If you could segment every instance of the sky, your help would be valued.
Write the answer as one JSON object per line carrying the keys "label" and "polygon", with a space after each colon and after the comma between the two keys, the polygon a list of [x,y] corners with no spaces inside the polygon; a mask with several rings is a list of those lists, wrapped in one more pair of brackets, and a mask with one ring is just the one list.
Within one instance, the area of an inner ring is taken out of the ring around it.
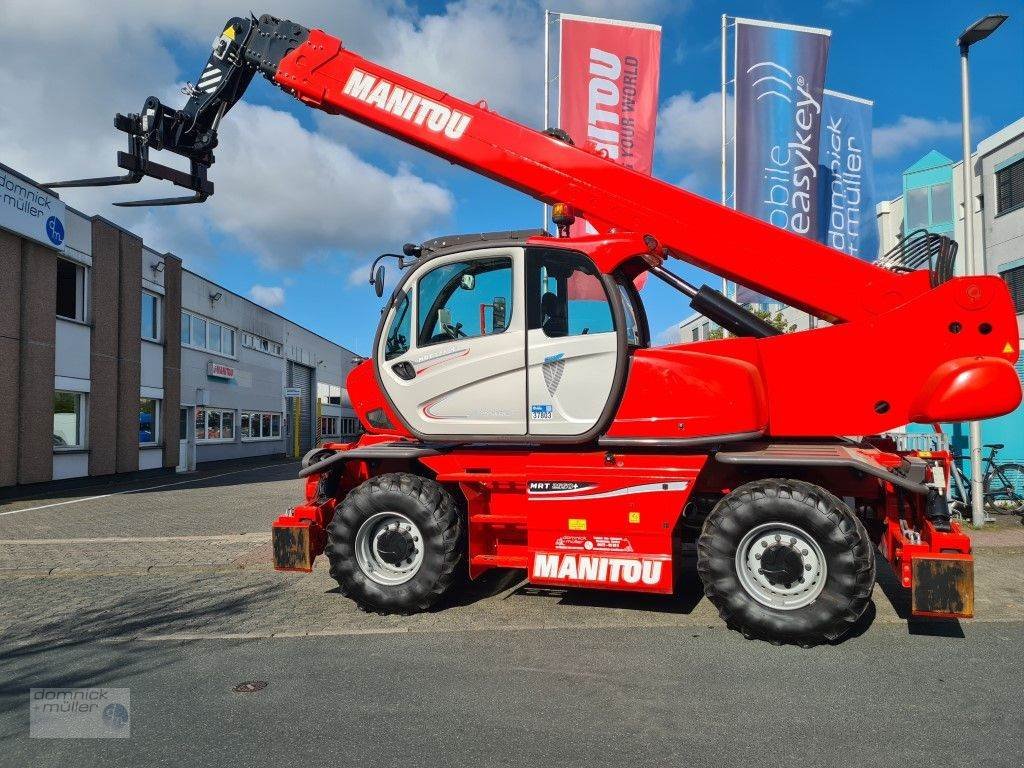
{"label": "sky", "polygon": [[[1024,3],[858,0],[689,2],[677,0],[457,0],[451,3],[404,0],[279,0],[270,8],[252,8],[326,30],[359,54],[472,102],[486,99],[491,108],[531,126],[542,127],[543,9],[658,23],[664,28],[654,175],[717,200],[720,132],[720,30],[721,13],[832,29],[827,87],[875,100],[874,150],[878,199],[899,195],[902,171],[933,148],[955,159],[961,156],[959,66],[955,37],[984,14],[1001,11],[1012,17],[995,35],[972,49],[972,125],[975,141],[1024,116]],[[111,207],[112,201],[169,194],[151,181],[132,187],[61,191],[62,200],[87,214],[98,213],[142,235],[150,248],[175,253],[191,269],[361,354],[368,354],[382,304],[367,282],[369,262],[380,252],[399,251],[403,243],[451,233],[538,227],[542,219],[538,202],[354,123],[308,109],[258,76],[245,97],[224,120],[212,173],[217,193],[204,205],[128,210]],[[117,173],[115,155],[125,137],[112,128],[113,113],[138,111],[149,94],[175,107],[185,104],[179,88],[197,77],[226,18],[249,12],[247,5],[221,0],[182,0],[172,3],[129,0],[0,0],[0,161],[41,182]],[[656,281],[648,281],[643,295],[655,341],[671,340],[671,328],[692,313],[679,295]],[[685,264],[674,268],[690,280],[718,285],[717,279]]]}

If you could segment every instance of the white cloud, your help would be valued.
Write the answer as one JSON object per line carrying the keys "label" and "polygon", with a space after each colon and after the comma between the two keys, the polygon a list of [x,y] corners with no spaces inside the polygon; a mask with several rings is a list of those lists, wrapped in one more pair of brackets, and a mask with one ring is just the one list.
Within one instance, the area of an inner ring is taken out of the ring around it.
{"label": "white cloud", "polygon": [[450,216],[455,200],[446,189],[417,177],[404,166],[391,174],[362,160],[344,145],[303,128],[294,116],[265,107],[239,103],[222,126],[218,163],[217,192],[202,209],[210,223],[256,253],[265,267],[293,267],[336,250],[357,253],[378,249],[390,243],[418,240]]}
{"label": "white cloud", "polygon": [[[659,175],[682,175],[681,185],[698,193],[714,195],[720,172],[721,144],[721,94],[715,91],[698,98],[688,91],[677,94],[664,101],[659,112],[655,146],[657,154]],[[728,120],[731,126],[732,96],[727,99]]]}
{"label": "white cloud", "polygon": [[285,301],[285,291],[283,287],[279,286],[267,286],[256,284],[249,289],[249,298],[255,302],[267,308],[272,309],[278,308],[284,305]]}
{"label": "white cloud", "polygon": [[[473,103],[483,99],[491,109],[530,126],[541,127],[543,111],[543,5],[535,0],[457,0],[446,5],[442,12],[418,17],[393,15],[381,23],[382,35],[389,41],[376,58],[379,63]],[[678,0],[567,0],[548,5],[554,11],[655,22],[668,15],[683,13],[691,2]],[[317,116],[317,127],[354,147],[380,149],[387,143],[388,154],[414,160],[423,154],[417,149],[397,144],[370,128],[354,122],[322,114]]]}
{"label": "white cloud", "polygon": [[885,159],[897,157],[903,153],[934,141],[959,137],[961,130],[961,123],[940,119],[931,119],[903,115],[893,124],[875,128],[872,133],[873,153],[876,159]]}
{"label": "white cloud", "polygon": [[824,9],[827,13],[831,13],[840,16],[846,15],[865,6],[867,0],[827,0],[824,5]]}
{"label": "white cloud", "polygon": [[[157,209],[116,209],[111,201],[176,194],[167,185],[148,181],[133,187],[65,190],[61,197],[84,211],[99,213],[141,233],[157,249],[175,251],[193,265],[217,259],[215,244],[224,235],[254,252],[264,267],[291,268],[340,254],[365,258],[367,253],[441,230],[454,207],[452,195],[422,171],[441,167],[388,137],[369,139],[370,131],[341,118],[314,113],[316,130],[309,130],[287,113],[241,102],[223,122],[216,164],[210,172],[218,191],[205,205]],[[207,47],[226,19],[245,10],[233,0],[181,0],[175,3],[139,3],[134,0],[69,3],[58,0],[0,0],[0,46],[9,62],[29,62],[33,65],[0,67],[0,88],[4,105],[0,118],[0,159],[40,181],[112,174],[116,149],[122,149],[126,138],[111,127],[113,113],[138,110],[147,95],[156,94],[176,107],[184,101],[174,85],[196,77]],[[407,0],[347,0],[338,3],[293,0],[285,15],[300,24],[321,28],[343,39],[348,48],[472,102],[486,98],[492,109],[539,127],[542,108],[542,12],[539,0],[454,0],[435,13],[419,14]],[[558,10],[651,20],[678,13],[689,4],[666,0],[566,0]],[[177,64],[168,41],[194,52],[195,60]],[[163,153],[153,159],[180,167],[180,159]],[[253,90],[271,87],[257,77]],[[39,51],[46,51],[45,64],[39,65]],[[368,157],[383,158],[376,166]]]}
{"label": "white cloud", "polygon": [[395,17],[390,20],[388,31],[390,45],[380,58],[380,63],[474,103],[484,98],[491,108],[511,117],[539,126],[543,103],[542,15],[537,4],[526,0],[460,0],[447,5],[443,14],[428,15],[416,20]]}
{"label": "white cloud", "polygon": [[[118,210],[111,201],[178,194],[166,184],[147,181],[135,186],[63,190],[62,198],[87,213],[97,212],[141,234],[158,250],[173,250],[193,266],[215,260],[214,238],[225,234],[256,252],[263,266],[291,267],[335,253],[350,254],[425,235],[451,213],[452,195],[406,168],[385,170],[373,165],[342,144],[306,129],[287,113],[240,103],[221,125],[221,141],[211,175],[218,191],[204,206]],[[41,181],[116,174],[115,151],[124,147],[125,136],[112,128],[113,113],[137,110],[147,95],[155,94],[176,107],[185,101],[174,84],[195,76],[202,64],[205,48],[227,18],[240,11],[236,2],[187,0],[170,4],[140,4],[126,0],[111,0],[90,4],[0,0],[0,45],[8,62],[32,62],[31,66],[0,67],[0,89],[4,104],[0,117],[0,160]],[[292,3],[287,11],[299,23],[326,28],[372,56],[388,48],[381,29],[410,15],[402,0],[353,0],[327,5],[309,0]],[[197,49],[196,60],[180,70],[166,43],[169,38]],[[163,152],[153,158],[180,168],[181,159]],[[252,90],[270,87],[257,77]],[[39,50],[46,50],[45,65],[39,66]],[[366,23],[377,16],[387,21],[382,25]]]}
{"label": "white cloud", "polygon": [[678,14],[687,10],[692,4],[690,0],[566,0],[562,2],[555,2],[550,5],[554,10],[608,18],[654,22],[670,14]]}

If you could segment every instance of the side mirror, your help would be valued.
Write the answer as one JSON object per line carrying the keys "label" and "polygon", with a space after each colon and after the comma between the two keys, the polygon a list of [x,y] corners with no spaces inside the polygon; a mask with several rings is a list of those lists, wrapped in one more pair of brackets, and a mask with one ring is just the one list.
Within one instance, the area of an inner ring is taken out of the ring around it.
{"label": "side mirror", "polygon": [[376,296],[379,298],[383,296],[384,289],[385,269],[383,265],[379,265],[375,271],[373,278],[373,284]]}
{"label": "side mirror", "polygon": [[475,275],[471,273],[466,273],[461,276],[461,288],[467,290],[473,290],[475,287]]}
{"label": "side mirror", "polygon": [[495,297],[492,306],[492,333],[499,333],[505,330],[507,321],[506,310],[506,299],[503,297]]}

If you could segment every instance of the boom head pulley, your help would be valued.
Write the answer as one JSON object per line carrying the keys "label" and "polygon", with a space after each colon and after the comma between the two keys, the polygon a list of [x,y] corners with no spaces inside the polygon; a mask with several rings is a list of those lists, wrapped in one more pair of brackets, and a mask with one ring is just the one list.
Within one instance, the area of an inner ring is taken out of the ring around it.
{"label": "boom head pulley", "polygon": [[[258,70],[272,78],[281,58],[308,38],[308,29],[264,14],[259,19],[235,17],[229,20],[220,36],[213,42],[211,54],[195,83],[187,83],[181,91],[189,98],[181,110],[168,107],[155,97],[149,97],[138,114],[115,115],[115,128],[128,134],[128,151],[117,153],[117,165],[126,171],[124,175],[55,182],[47,185],[52,188],[110,186],[137,183],[147,177],[170,182],[194,193],[186,196],[119,202],[114,205],[127,207],[177,205],[203,202],[214,193],[214,185],[206,176],[215,159],[213,151],[218,144],[217,129],[224,116],[243,95]],[[191,168],[186,172],[155,162],[149,158],[150,150],[166,150],[187,158]]]}

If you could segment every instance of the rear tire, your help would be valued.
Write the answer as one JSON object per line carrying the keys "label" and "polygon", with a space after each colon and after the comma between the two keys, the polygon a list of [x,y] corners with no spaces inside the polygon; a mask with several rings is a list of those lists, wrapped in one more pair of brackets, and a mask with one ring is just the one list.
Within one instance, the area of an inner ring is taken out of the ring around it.
{"label": "rear tire", "polygon": [[721,499],[706,520],[698,541],[698,568],[706,594],[728,626],[742,632],[746,637],[807,646],[840,639],[861,616],[869,605],[875,578],[875,550],[863,525],[838,498],[818,486],[797,480],[769,479],[747,483]]}
{"label": "rear tire", "polygon": [[325,551],[330,563],[330,573],[337,581],[343,594],[351,598],[364,610],[385,614],[408,614],[427,610],[449,591],[457,580],[463,555],[463,527],[460,513],[450,494],[437,481],[406,473],[393,473],[371,478],[349,493],[336,511],[328,530],[328,542]]}

